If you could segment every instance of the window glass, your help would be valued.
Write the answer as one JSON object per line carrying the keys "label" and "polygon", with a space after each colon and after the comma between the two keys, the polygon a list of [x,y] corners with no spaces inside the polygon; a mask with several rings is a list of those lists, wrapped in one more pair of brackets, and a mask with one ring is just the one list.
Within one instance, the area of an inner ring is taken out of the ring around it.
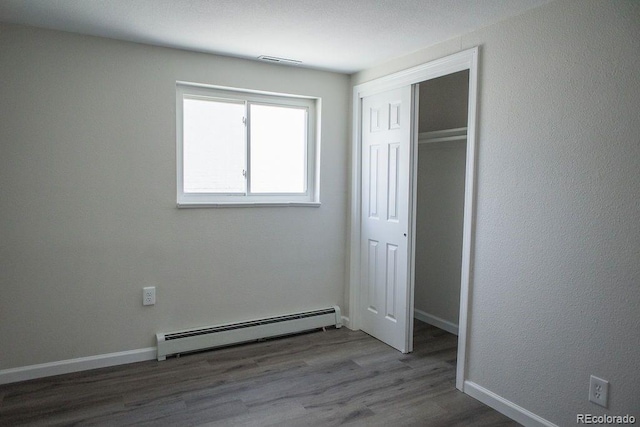
{"label": "window glass", "polygon": [[254,193],[302,193],[306,191],[305,179],[306,175],[306,143],[307,113],[306,109],[285,107],[269,105],[250,104],[250,191]]}
{"label": "window glass", "polygon": [[183,133],[184,193],[245,193],[245,180],[243,173],[245,162],[244,133],[245,127],[243,122],[244,112],[244,103],[239,103],[218,101],[209,99],[185,98],[183,108]]}

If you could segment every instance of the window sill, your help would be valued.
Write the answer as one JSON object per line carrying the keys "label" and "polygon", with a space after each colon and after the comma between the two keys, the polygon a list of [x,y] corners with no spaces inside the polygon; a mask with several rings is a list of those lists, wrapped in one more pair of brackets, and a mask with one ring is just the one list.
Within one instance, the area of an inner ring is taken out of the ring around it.
{"label": "window sill", "polygon": [[190,202],[192,203],[178,203],[177,206],[179,209],[202,208],[217,208],[240,207],[244,208],[247,207],[321,207],[321,202],[216,202],[214,203],[210,202],[196,203]]}

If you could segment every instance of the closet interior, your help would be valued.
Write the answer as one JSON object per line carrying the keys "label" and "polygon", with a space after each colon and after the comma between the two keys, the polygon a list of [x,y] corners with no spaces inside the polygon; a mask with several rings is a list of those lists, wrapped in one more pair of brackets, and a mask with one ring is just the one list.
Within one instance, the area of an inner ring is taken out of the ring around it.
{"label": "closet interior", "polygon": [[464,200],[467,140],[466,135],[469,83],[469,72],[466,70],[423,82],[419,84],[417,196],[415,258],[414,312],[415,318],[457,335],[460,301]]}

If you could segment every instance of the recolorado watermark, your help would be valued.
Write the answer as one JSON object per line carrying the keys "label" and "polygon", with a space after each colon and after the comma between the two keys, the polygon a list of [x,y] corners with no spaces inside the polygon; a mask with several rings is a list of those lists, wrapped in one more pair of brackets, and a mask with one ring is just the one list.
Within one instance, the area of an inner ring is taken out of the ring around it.
{"label": "recolorado watermark", "polygon": [[627,414],[625,415],[609,415],[577,414],[576,417],[576,424],[596,424],[605,425],[609,424],[612,425],[631,424],[635,424],[636,420],[635,416]]}

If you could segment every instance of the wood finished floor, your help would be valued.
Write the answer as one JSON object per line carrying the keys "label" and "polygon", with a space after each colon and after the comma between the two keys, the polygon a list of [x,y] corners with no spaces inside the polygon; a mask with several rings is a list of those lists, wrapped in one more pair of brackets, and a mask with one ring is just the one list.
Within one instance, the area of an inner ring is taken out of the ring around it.
{"label": "wood finished floor", "polygon": [[0,426],[32,425],[37,426],[78,425],[119,426],[337,426],[519,426],[515,422],[455,389],[456,337],[416,320],[414,353],[404,355],[363,333],[345,328],[328,330],[172,358],[162,362],[150,361],[59,376],[0,386]]}

